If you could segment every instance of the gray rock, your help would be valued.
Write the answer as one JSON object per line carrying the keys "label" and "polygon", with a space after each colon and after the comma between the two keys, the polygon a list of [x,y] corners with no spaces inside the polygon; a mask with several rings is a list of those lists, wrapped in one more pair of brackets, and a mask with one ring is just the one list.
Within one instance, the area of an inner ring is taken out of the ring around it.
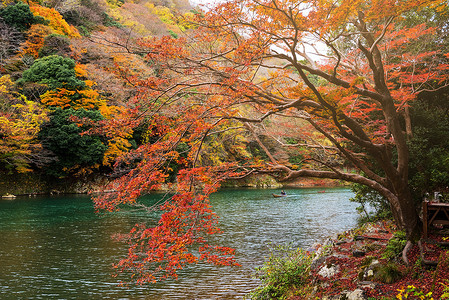
{"label": "gray rock", "polygon": [[365,295],[363,290],[359,289],[357,289],[353,291],[344,291],[338,295],[332,296],[326,296],[321,299],[322,300],[365,300],[367,299]]}
{"label": "gray rock", "polygon": [[312,260],[311,265],[311,270],[315,270],[317,269],[326,261],[327,257],[328,256],[320,256],[322,257],[317,257]]}
{"label": "gray rock", "polygon": [[371,263],[363,272],[362,280],[366,281],[370,281],[374,278],[375,272],[377,268],[378,264],[379,266],[379,261],[377,260],[375,260],[371,262]]}
{"label": "gray rock", "polygon": [[329,266],[325,265],[322,267],[321,267],[318,273],[318,275],[319,275],[326,278],[330,278],[335,276],[335,275],[339,273],[339,266],[337,265],[333,265]]}
{"label": "gray rock", "polygon": [[362,289],[365,288],[374,289],[376,287],[376,283],[371,281],[361,281],[357,283],[357,286]]}
{"label": "gray rock", "polygon": [[346,295],[346,299],[349,300],[365,300],[367,299],[363,290],[361,289],[357,289],[351,292],[348,292]]}

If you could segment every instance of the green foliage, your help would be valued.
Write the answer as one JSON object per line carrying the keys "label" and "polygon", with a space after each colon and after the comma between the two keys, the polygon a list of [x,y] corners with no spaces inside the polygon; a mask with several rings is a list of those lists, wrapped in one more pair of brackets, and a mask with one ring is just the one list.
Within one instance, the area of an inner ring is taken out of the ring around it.
{"label": "green foliage", "polygon": [[113,7],[120,7],[126,2],[123,0],[107,0],[106,2]]}
{"label": "green foliage", "polygon": [[[173,161],[169,161],[167,165],[168,171],[169,169],[168,175],[169,173],[168,181],[171,182],[175,182],[177,176],[180,169],[181,170],[184,166],[183,165],[177,162]],[[188,155],[190,148],[187,143],[181,142],[183,143],[181,143],[177,145],[175,150],[178,152],[180,157],[185,159]]]}
{"label": "green foliage", "polygon": [[175,38],[176,40],[178,38],[178,34],[171,30],[168,30],[169,33],[171,37]]}
{"label": "green foliage", "polygon": [[280,245],[273,248],[268,259],[262,267],[256,269],[257,273],[256,275],[262,282],[262,284],[248,295],[252,299],[262,300],[267,299],[286,299],[288,295],[289,290],[293,288],[299,288],[306,285],[310,282],[310,267],[312,260],[312,256],[303,250],[298,248],[294,248],[290,245]]}
{"label": "green foliage", "polygon": [[[428,300],[432,300],[434,299],[432,296],[432,292],[427,293],[427,294],[423,292],[421,288],[416,287],[412,285],[408,285],[407,288],[400,289],[398,290],[399,292],[396,296],[396,298],[401,300],[404,299],[417,299]],[[445,298],[440,298],[443,299]]]}
{"label": "green foliage", "polygon": [[28,29],[35,22],[35,18],[30,9],[28,5],[22,2],[19,2],[14,5],[10,5],[0,10],[0,16],[5,23],[19,30],[20,31],[24,31]]}
{"label": "green foliage", "polygon": [[350,187],[355,194],[355,196],[349,200],[353,202],[360,204],[357,210],[360,214],[359,222],[363,224],[363,223],[372,222],[381,219],[392,218],[392,215],[389,203],[387,199],[383,197],[377,192],[364,185],[358,184],[354,184]]}
{"label": "green foliage", "polygon": [[91,167],[102,162],[104,153],[107,148],[99,136],[85,134],[81,136],[81,133],[89,129],[90,126],[86,125],[80,126],[69,119],[73,116],[82,119],[90,120],[95,122],[103,119],[102,115],[97,111],[92,111],[81,109],[75,110],[70,108],[64,110],[57,108],[51,113],[50,121],[43,126],[39,134],[39,138],[46,149],[52,151],[58,159],[50,165],[47,171],[47,174],[60,177],[67,175],[71,169],[87,167]]}
{"label": "green foliage", "polygon": [[385,264],[382,264],[376,268],[375,273],[375,279],[383,283],[390,284],[395,282],[402,278],[402,273],[399,268],[398,265],[391,262],[389,262]]}
{"label": "green foliage", "polygon": [[441,284],[443,287],[443,294],[441,295],[441,299],[449,299],[449,279],[448,281],[446,278],[445,283],[441,283]]}
{"label": "green foliage", "polygon": [[253,141],[248,144],[248,149],[250,153],[253,157],[257,157],[263,160],[267,160],[268,158],[268,157],[264,150],[260,147],[258,143],[254,141]]}
{"label": "green foliage", "polygon": [[17,82],[20,84],[27,82],[37,83],[46,85],[51,89],[62,88],[66,88],[74,90],[77,89],[81,89],[85,87],[85,83],[76,77],[75,69],[75,61],[71,59],[56,55],[51,55],[36,60],[30,68],[23,72],[23,77]]}
{"label": "green foliage", "polygon": [[104,11],[102,15],[103,19],[103,25],[109,27],[113,27],[122,28],[123,26],[123,25],[119,23],[105,12]]}
{"label": "green foliage", "polygon": [[291,145],[297,144],[298,142],[296,139],[288,137],[285,137],[287,138],[283,138],[285,139],[285,143]]}
{"label": "green foliage", "polygon": [[409,141],[410,157],[410,184],[417,198],[416,201],[421,201],[423,196],[426,192],[440,191],[449,185],[449,152],[446,150],[449,149],[449,89],[445,89],[432,93],[422,93],[417,101],[412,105],[412,122],[414,125],[414,137]]}
{"label": "green foliage", "polygon": [[412,270],[412,278],[417,279],[418,279],[423,276],[422,275],[423,271],[424,271],[422,259],[420,258],[418,258],[415,262],[413,266],[411,272]]}
{"label": "green foliage", "polygon": [[393,238],[390,239],[387,245],[383,254],[382,258],[387,259],[390,261],[394,260],[400,257],[405,246],[407,241],[406,240],[406,235],[404,231],[397,231],[396,233],[395,231]]}
{"label": "green foliage", "polygon": [[82,25],[78,27],[78,29],[81,35],[86,37],[90,37],[91,33],[91,31],[83,25]]}
{"label": "green foliage", "polygon": [[300,168],[302,165],[303,164],[304,156],[300,154],[297,154],[299,155],[290,156],[288,160],[290,163],[294,165],[298,168]]}

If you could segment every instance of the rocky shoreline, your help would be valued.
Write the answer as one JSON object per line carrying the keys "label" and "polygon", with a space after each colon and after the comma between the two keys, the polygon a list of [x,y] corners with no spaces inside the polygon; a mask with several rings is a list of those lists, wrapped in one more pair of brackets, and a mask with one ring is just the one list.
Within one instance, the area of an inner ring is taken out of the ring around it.
{"label": "rocky shoreline", "polygon": [[[449,299],[449,251],[443,247],[437,246],[435,241],[449,237],[449,231],[435,231],[432,236],[433,242],[429,241],[424,245],[424,253],[420,253],[416,244],[409,253],[410,265],[406,266],[399,257],[389,252],[394,245],[400,251],[401,249],[397,229],[390,220],[374,223],[369,223],[359,228],[351,230],[328,239],[321,245],[315,245],[312,250],[314,257],[310,266],[311,280],[307,289],[314,292],[305,298],[304,291],[301,287],[293,287],[289,292],[289,300],[311,299],[338,300],[400,299],[401,293],[406,293],[408,289],[412,290],[409,299]],[[421,254],[435,261],[435,266],[431,267],[424,265]]]}

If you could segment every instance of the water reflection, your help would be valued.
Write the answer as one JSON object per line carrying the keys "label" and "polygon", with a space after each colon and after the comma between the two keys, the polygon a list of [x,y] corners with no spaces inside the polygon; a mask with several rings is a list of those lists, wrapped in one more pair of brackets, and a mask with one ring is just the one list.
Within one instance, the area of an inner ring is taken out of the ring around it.
{"label": "water reflection", "polygon": [[349,228],[355,224],[355,205],[347,200],[353,195],[346,189],[332,189],[320,194],[316,189],[287,190],[289,196],[282,198],[272,198],[272,191],[262,190],[226,190],[213,195],[211,202],[220,219],[222,233],[213,238],[220,244],[236,248],[240,268],[218,267],[202,264],[191,266],[181,272],[180,279],[147,286],[122,287],[118,285],[120,278],[111,278],[111,265],[127,253],[124,246],[110,238],[112,234],[126,231],[137,222],[157,220],[141,212],[129,212],[99,216],[94,213],[92,203],[87,197],[79,196],[25,199],[18,199],[14,201],[0,201],[0,299],[230,299],[239,299],[259,283],[251,277],[254,268],[262,263],[271,243],[275,244],[293,242],[294,246],[305,247],[332,234]]}

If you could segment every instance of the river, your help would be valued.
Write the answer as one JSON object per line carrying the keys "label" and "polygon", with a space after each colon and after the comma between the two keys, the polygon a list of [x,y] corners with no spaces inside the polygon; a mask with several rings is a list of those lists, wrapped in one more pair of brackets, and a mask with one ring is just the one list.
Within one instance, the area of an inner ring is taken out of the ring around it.
{"label": "river", "polygon": [[222,233],[214,238],[223,245],[235,248],[237,260],[242,267],[219,267],[202,264],[190,266],[182,271],[178,279],[152,285],[123,287],[119,285],[120,278],[113,278],[111,265],[126,254],[126,246],[110,238],[113,234],[129,230],[132,225],[149,218],[144,212],[132,211],[101,215],[95,214],[91,200],[86,196],[77,195],[27,198],[18,198],[14,200],[0,200],[0,299],[171,299],[240,299],[259,283],[253,278],[254,268],[261,265],[268,254],[270,245],[288,243],[296,247],[308,248],[316,241],[323,241],[326,237],[353,227],[356,223],[355,204],[347,200],[353,195],[349,189],[334,188],[330,189],[289,189],[287,197],[273,198],[271,193],[280,191],[250,189],[242,190],[223,190],[213,195],[211,201],[215,211],[220,217]]}

